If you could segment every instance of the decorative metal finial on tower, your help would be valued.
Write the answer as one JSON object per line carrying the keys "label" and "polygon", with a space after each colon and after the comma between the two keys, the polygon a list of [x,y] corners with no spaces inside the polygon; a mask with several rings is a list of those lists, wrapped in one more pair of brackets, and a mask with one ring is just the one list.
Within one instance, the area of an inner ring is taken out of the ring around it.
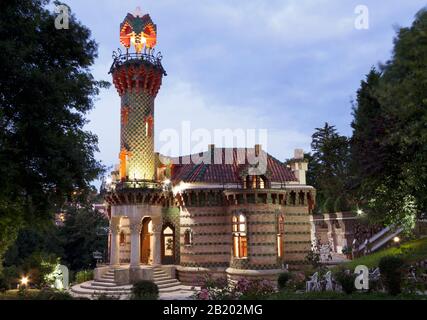
{"label": "decorative metal finial on tower", "polygon": [[134,14],[128,13],[126,17],[120,26],[120,41],[122,45],[128,49],[133,45],[137,53],[140,53],[144,47],[148,48],[150,50],[155,47],[157,39],[157,27],[152,21],[148,14],[141,16],[141,11],[139,6]]}

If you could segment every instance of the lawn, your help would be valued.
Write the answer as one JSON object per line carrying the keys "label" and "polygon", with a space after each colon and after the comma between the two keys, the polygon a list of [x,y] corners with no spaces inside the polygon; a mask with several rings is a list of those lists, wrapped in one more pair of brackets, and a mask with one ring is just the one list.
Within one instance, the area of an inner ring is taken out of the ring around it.
{"label": "lawn", "polygon": [[422,260],[427,259],[427,238],[422,238],[416,240],[410,241],[402,244],[398,247],[394,247],[390,248],[365,256],[356,259],[341,265],[336,268],[343,267],[352,270],[358,265],[365,265],[370,268],[377,267],[381,258],[385,256],[396,255],[400,255],[407,263],[411,263]]}

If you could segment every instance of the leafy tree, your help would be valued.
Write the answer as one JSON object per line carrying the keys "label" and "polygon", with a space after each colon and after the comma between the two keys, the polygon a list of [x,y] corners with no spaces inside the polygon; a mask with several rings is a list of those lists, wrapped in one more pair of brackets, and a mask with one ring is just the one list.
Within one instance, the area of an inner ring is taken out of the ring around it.
{"label": "leafy tree", "polygon": [[411,27],[399,29],[395,39],[392,59],[382,66],[380,71],[372,70],[367,76],[366,81],[362,81],[357,97],[357,102],[354,111],[352,146],[352,168],[355,174],[359,200],[366,206],[371,219],[389,225],[403,226],[408,233],[414,227],[416,217],[420,212],[425,212],[427,207],[427,125],[427,9],[423,9],[417,14]]}
{"label": "leafy tree", "polygon": [[91,203],[85,204],[71,204],[66,207],[66,218],[64,226],[59,229],[58,237],[62,244],[63,251],[62,262],[66,264],[71,270],[79,270],[91,268],[95,266],[95,261],[92,254],[96,251],[103,253],[107,251],[108,234],[107,229],[109,224],[108,220],[103,214],[98,211],[93,209]]}
{"label": "leafy tree", "polygon": [[[52,213],[77,189],[81,191],[87,190],[91,181],[99,176],[103,169],[100,163],[95,160],[94,154],[97,150],[97,137],[83,128],[87,121],[84,116],[93,108],[93,99],[107,83],[95,81],[89,70],[97,55],[97,45],[91,38],[90,31],[77,20],[73,14],[69,18],[69,29],[55,30],[55,14],[46,9],[49,0],[12,0],[0,2],[0,84],[0,175],[2,183],[0,190],[0,259],[25,224],[30,225],[42,224],[52,217]],[[80,192],[83,198],[84,192]]]}
{"label": "leafy tree", "polygon": [[312,142],[311,146],[313,153],[308,156],[309,164],[309,171],[307,175],[308,183],[317,188],[317,211],[324,212],[333,212],[337,211],[348,210],[350,205],[350,201],[346,192],[350,158],[349,145],[349,141],[347,137],[339,135],[334,127],[325,122],[324,128],[316,128],[315,132],[312,136]]}

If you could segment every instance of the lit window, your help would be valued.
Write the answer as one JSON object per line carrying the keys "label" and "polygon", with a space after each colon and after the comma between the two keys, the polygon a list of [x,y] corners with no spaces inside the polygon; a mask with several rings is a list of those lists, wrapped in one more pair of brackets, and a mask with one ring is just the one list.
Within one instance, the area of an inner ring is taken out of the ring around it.
{"label": "lit window", "polygon": [[261,189],[265,189],[265,183],[264,178],[260,177],[259,180],[260,178],[259,182],[260,180],[259,187]]}
{"label": "lit window", "polygon": [[184,245],[189,246],[193,244],[193,235],[191,230],[189,229],[187,229],[184,233]]}
{"label": "lit window", "polygon": [[120,233],[120,245],[123,246],[126,244],[126,237],[124,232],[122,230]]}
{"label": "lit window", "polygon": [[234,257],[239,258],[247,258],[247,229],[246,218],[244,214],[238,214],[233,216],[232,220],[233,240],[233,253]]}

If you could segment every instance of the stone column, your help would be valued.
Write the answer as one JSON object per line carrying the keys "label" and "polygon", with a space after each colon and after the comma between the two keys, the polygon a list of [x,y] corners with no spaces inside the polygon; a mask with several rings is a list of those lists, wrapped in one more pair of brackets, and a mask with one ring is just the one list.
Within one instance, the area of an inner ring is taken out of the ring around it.
{"label": "stone column", "polygon": [[140,219],[130,219],[131,244],[130,255],[130,266],[133,267],[138,267],[140,264],[140,235],[142,227],[142,223],[141,223]]}
{"label": "stone column", "polygon": [[153,225],[153,265],[161,265],[161,239],[162,223],[161,219],[154,219],[153,217],[152,221]]}
{"label": "stone column", "polygon": [[119,266],[120,264],[120,217],[112,217],[110,223],[111,244],[110,253],[110,265],[113,266]]}

